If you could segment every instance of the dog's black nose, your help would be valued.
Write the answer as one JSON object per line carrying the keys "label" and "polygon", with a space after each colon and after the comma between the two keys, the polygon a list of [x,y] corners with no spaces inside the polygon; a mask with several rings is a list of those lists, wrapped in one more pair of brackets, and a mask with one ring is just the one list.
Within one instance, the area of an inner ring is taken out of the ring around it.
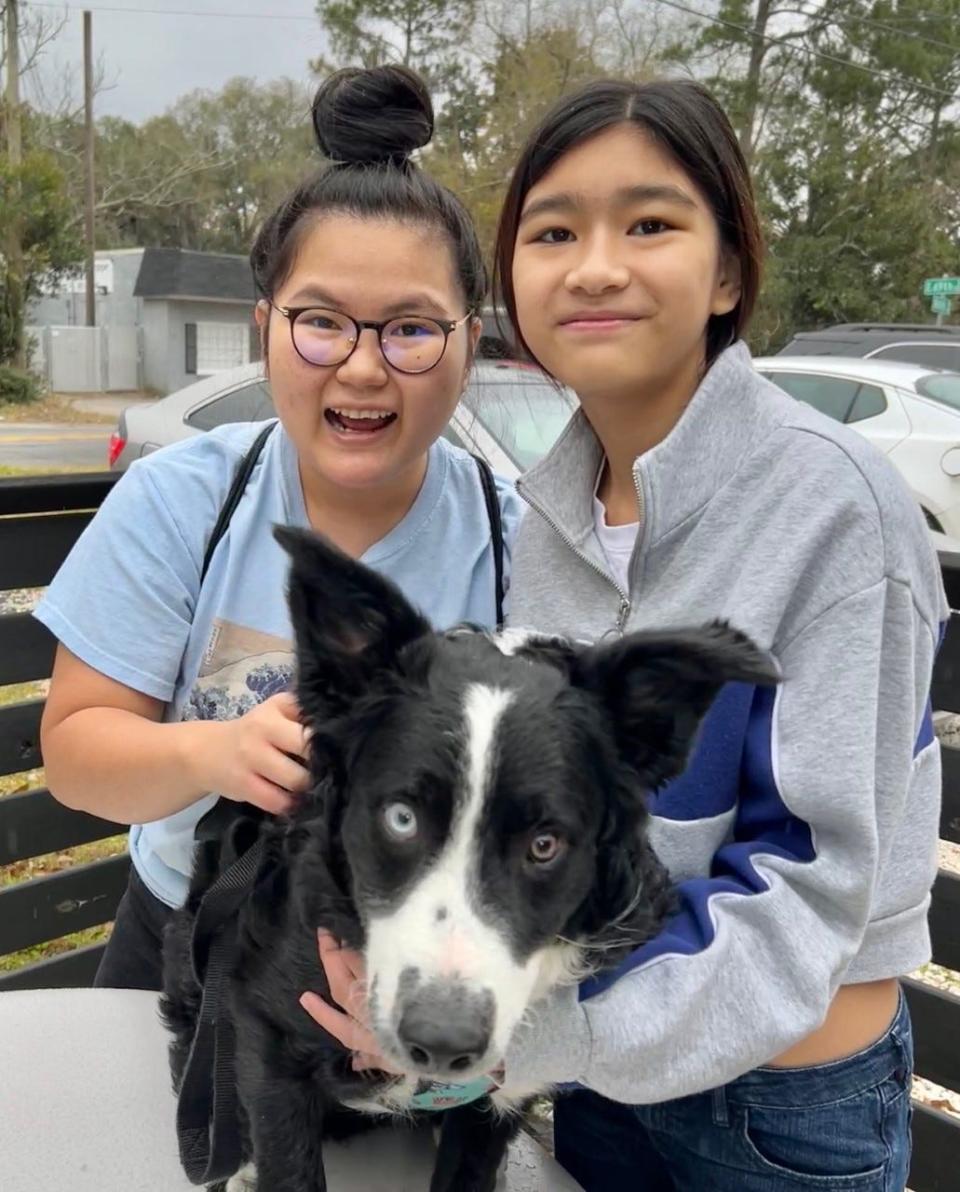
{"label": "dog's black nose", "polygon": [[484,1056],[490,1043],[492,1012],[490,995],[479,997],[465,997],[462,991],[455,991],[449,996],[425,991],[411,1001],[404,1010],[398,1025],[399,1039],[416,1068],[436,1074],[455,1076],[470,1069]]}

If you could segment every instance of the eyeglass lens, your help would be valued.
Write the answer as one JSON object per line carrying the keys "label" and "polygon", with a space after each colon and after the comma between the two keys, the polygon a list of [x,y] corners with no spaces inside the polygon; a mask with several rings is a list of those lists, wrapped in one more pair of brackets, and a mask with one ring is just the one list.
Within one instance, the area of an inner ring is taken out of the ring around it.
{"label": "eyeglass lens", "polygon": [[[381,332],[380,341],[384,357],[399,370],[412,373],[425,371],[435,366],[443,355],[446,339],[444,329],[430,317],[404,316],[386,323]],[[293,322],[294,344],[299,354],[309,363],[320,366],[332,366],[343,362],[353,349],[358,330],[352,320],[339,312],[320,309],[311,309],[300,313]]]}

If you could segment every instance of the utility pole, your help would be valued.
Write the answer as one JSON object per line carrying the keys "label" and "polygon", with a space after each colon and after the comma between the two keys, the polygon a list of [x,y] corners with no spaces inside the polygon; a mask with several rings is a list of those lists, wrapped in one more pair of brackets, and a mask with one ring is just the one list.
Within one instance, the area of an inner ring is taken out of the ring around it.
{"label": "utility pole", "polygon": [[6,262],[6,276],[5,281],[7,316],[13,328],[14,348],[12,363],[19,368],[25,367],[25,347],[23,339],[23,297],[24,287],[21,213],[19,209],[19,181],[17,174],[22,165],[21,116],[19,82],[19,0],[5,0],[6,49],[6,122],[7,160],[11,175],[12,208],[5,238]]}
{"label": "utility pole", "polygon": [[19,87],[19,25],[18,0],[6,0],[5,6],[6,22],[6,60],[7,146],[8,160],[11,167],[18,168],[21,164],[22,152]]}
{"label": "utility pole", "polygon": [[84,66],[85,129],[85,174],[86,190],[85,213],[86,267],[86,326],[96,326],[95,255],[95,227],[94,218],[95,198],[93,97],[92,13],[86,9],[83,14]]}

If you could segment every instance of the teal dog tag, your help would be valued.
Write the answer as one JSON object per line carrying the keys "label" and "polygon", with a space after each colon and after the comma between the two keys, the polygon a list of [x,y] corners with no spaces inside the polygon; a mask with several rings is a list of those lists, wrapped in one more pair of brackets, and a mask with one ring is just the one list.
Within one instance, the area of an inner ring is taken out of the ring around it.
{"label": "teal dog tag", "polygon": [[481,1076],[466,1084],[448,1084],[437,1082],[421,1081],[411,1099],[411,1107],[418,1110],[439,1111],[458,1107],[474,1101],[496,1090],[499,1086],[496,1081],[488,1076]]}

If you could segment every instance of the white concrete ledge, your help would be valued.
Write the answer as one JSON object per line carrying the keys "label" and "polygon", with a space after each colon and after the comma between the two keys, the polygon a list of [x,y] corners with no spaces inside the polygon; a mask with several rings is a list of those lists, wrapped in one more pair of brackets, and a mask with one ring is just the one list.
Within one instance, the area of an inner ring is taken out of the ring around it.
{"label": "white concrete ledge", "polygon": [[[155,994],[113,990],[43,990],[0,993],[0,1184],[5,1192],[191,1192],[178,1160],[167,1056],[167,1036],[158,1019]],[[360,1136],[352,1145],[328,1145],[326,1162],[330,1192],[426,1192],[433,1163],[433,1131],[411,1132],[381,1130]],[[575,1192],[580,1187],[527,1135],[518,1136],[501,1183],[503,1192]]]}

